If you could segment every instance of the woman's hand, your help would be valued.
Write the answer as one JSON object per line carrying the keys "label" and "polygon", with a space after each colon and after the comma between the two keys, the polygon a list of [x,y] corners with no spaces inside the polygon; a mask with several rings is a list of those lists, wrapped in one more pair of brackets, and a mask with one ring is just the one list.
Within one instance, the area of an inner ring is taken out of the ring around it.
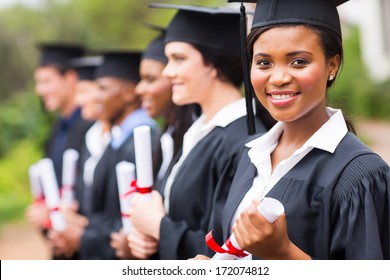
{"label": "woman's hand", "polygon": [[131,201],[130,218],[134,227],[141,233],[145,235],[150,236],[159,241],[160,233],[160,227],[161,221],[165,214],[162,197],[157,191],[152,191],[150,199],[145,199],[144,194],[135,194]]}
{"label": "woman's hand", "polygon": [[130,250],[132,255],[136,258],[141,259],[147,259],[152,255],[157,252],[158,248],[158,241],[153,238],[149,236],[147,236],[139,232],[133,227],[132,228],[128,236],[127,235],[128,246]]}
{"label": "woman's hand", "polygon": [[204,255],[199,254],[197,255],[193,258],[188,259],[190,260],[208,260],[212,259]]}
{"label": "woman's hand", "polygon": [[72,256],[75,252],[79,251],[81,243],[81,239],[84,233],[85,229],[88,224],[88,220],[86,217],[72,211],[64,212],[66,222],[66,226],[65,230],[61,232],[57,232],[52,230],[50,233],[50,238],[52,246],[57,254],[64,255],[68,257]]}
{"label": "woman's hand", "polygon": [[26,218],[27,220],[34,228],[39,229],[46,227],[46,225],[50,220],[49,213],[50,215],[49,210],[45,204],[43,203],[35,203],[30,205],[27,209],[26,214]]}
{"label": "woman's hand", "polygon": [[123,231],[122,228],[119,232],[115,232],[111,233],[111,240],[110,245],[115,249],[115,253],[118,258],[123,260],[128,259],[134,259],[134,258],[131,253],[131,251],[128,245],[127,236]]}
{"label": "woman's hand", "polygon": [[261,201],[253,201],[251,205],[247,210],[242,212],[237,220],[235,225],[233,228],[233,232],[239,245],[244,250],[251,253],[253,255],[265,259],[310,259],[310,257],[297,247],[289,240],[286,221],[285,214],[281,215],[274,223],[270,223],[258,212],[257,207]]}

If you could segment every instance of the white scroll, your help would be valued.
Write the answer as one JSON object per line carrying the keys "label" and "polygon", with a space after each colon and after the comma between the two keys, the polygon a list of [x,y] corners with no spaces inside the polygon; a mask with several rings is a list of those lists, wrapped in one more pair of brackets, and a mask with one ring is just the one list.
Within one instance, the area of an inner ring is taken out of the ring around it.
{"label": "white scroll", "polygon": [[135,178],[135,166],[132,162],[120,161],[116,166],[116,172],[118,187],[119,199],[122,217],[122,226],[123,230],[126,235],[130,233],[130,230],[132,226],[131,221],[128,214],[131,206],[131,196],[136,190],[131,188],[131,183]]}
{"label": "white scroll", "polygon": [[34,203],[40,203],[44,201],[44,196],[41,181],[40,175],[40,171],[39,167],[37,163],[31,165],[28,171],[29,175],[30,187],[31,193],[34,200]]}
{"label": "white scroll", "polygon": [[62,231],[65,229],[66,225],[64,217],[60,211],[59,206],[60,208],[60,200],[59,189],[55,174],[54,167],[52,160],[48,158],[44,158],[38,162],[40,175],[44,194],[45,196],[46,205],[50,212],[50,217],[51,223],[53,228],[58,231]]}
{"label": "white scroll", "polygon": [[135,154],[136,164],[137,185],[138,192],[144,194],[145,199],[150,197],[153,185],[153,174],[152,155],[151,134],[150,127],[146,125],[142,125],[144,126],[139,126],[134,129]]}
{"label": "white scroll", "polygon": [[[284,207],[281,202],[273,198],[265,197],[259,205],[257,209],[262,216],[270,223],[273,223],[278,217],[284,213]],[[233,260],[237,258],[237,255],[227,253],[217,253],[213,256],[212,260]],[[235,238],[234,234],[232,234],[229,239],[230,244],[239,251],[242,250]],[[226,241],[222,248],[228,250],[228,247],[226,246],[227,242]]]}
{"label": "white scroll", "polygon": [[62,201],[64,205],[69,207],[72,203],[74,198],[74,187],[76,182],[77,168],[77,163],[79,158],[79,154],[76,150],[72,149],[67,149],[63,154],[63,158],[62,181],[62,188],[61,186],[62,194]]}

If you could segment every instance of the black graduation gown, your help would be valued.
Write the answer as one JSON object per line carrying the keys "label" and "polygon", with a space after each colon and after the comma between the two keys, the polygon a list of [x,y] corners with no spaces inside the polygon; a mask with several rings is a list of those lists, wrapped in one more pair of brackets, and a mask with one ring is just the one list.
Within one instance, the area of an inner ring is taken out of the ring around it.
{"label": "black graduation gown", "polygon": [[[390,245],[390,212],[390,168],[381,158],[366,147],[353,134],[348,133],[339,144],[334,154],[315,148],[287,173],[273,188],[266,196],[275,198],[281,201],[285,208],[288,233],[290,240],[313,258],[318,259],[389,259]],[[250,161],[246,148],[242,155],[223,213],[223,225],[224,241],[230,236],[230,225],[234,212],[252,184],[257,172],[255,167]]]}
{"label": "black graduation gown", "polygon": [[45,155],[53,160],[54,165],[58,184],[61,186],[62,180],[62,160],[55,160],[55,156],[56,142],[58,138],[59,134],[64,133],[65,140],[64,146],[60,153],[62,155],[65,150],[70,149],[74,149],[80,153],[81,153],[84,142],[85,135],[86,133],[93,123],[85,120],[81,117],[81,113],[78,108],[73,118],[70,122],[65,122],[61,119],[57,120],[54,125],[52,129],[51,134],[48,139],[46,143],[45,150]]}
{"label": "black graduation gown", "polygon": [[[171,188],[169,212],[162,220],[160,228],[159,259],[187,259],[198,254],[204,254],[208,251],[205,242],[205,236],[210,228],[210,219],[212,211],[218,215],[225,200],[237,165],[237,154],[248,138],[246,127],[246,117],[241,117],[224,128],[216,127],[193,148],[179,169],[177,173]],[[256,123],[258,131],[265,132],[265,128],[257,118]],[[169,175],[167,174],[160,190],[163,195],[166,181]]]}
{"label": "black graduation gown", "polygon": [[[92,194],[91,213],[88,215],[89,223],[82,237],[79,255],[79,259],[116,259],[115,253],[114,249],[110,246],[110,233],[118,231],[122,227],[120,205],[115,167],[117,163],[122,161],[135,162],[134,141],[132,133],[127,140],[115,151],[109,144],[95,169],[94,178],[94,182],[92,188]],[[152,149],[156,147],[158,139],[158,132],[156,128],[151,128]]]}

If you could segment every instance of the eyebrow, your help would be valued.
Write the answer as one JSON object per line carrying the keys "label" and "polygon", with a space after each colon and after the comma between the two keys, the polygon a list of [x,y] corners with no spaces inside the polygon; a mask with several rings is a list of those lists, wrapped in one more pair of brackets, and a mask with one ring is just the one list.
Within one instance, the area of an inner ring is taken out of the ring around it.
{"label": "eyebrow", "polygon": [[[311,55],[312,55],[312,53],[307,51],[302,50],[298,50],[296,51],[290,52],[286,54],[287,57],[291,57],[302,54]],[[256,57],[265,57],[267,58],[272,56],[266,53],[263,53],[259,52],[261,53],[257,53],[253,56]]]}

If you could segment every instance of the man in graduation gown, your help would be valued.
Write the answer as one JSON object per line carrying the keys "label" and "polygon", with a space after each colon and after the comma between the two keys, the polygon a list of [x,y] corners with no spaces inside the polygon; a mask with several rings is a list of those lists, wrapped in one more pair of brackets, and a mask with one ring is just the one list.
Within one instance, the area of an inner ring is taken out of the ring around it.
{"label": "man in graduation gown", "polygon": [[[119,231],[122,226],[121,221],[121,214],[115,166],[122,161],[135,162],[135,157],[133,133],[134,128],[141,125],[147,125],[151,127],[152,146],[157,144],[159,132],[158,124],[147,115],[146,111],[140,108],[141,104],[139,97],[135,94],[134,90],[139,78],[139,66],[141,53],[124,51],[103,52],[103,64],[97,68],[95,75],[96,82],[99,88],[101,111],[99,119],[107,120],[111,126],[111,141],[104,152],[94,171],[92,184],[89,190],[81,180],[77,190],[80,213],[73,216],[73,220],[60,237],[66,244],[63,249],[66,254],[75,254],[80,259],[116,259],[115,250],[110,245],[110,233]],[[83,216],[88,220],[87,225],[78,222]]]}
{"label": "man in graduation gown", "polygon": [[76,88],[78,80],[77,72],[71,67],[69,60],[83,55],[84,51],[82,47],[55,43],[42,45],[42,55],[39,67],[35,70],[35,87],[37,95],[41,97],[47,111],[52,112],[59,112],[59,117],[53,127],[45,148],[45,155],[52,159],[54,164],[57,180],[60,184],[62,177],[62,155],[65,150],[71,148],[80,151],[82,145],[84,141],[84,136],[91,123],[86,121],[81,118],[81,113],[75,102]]}
{"label": "man in graduation gown", "polygon": [[[36,68],[34,77],[36,94],[42,99],[45,109],[49,112],[58,114],[58,119],[54,124],[45,147],[45,156],[53,160],[58,185],[61,186],[62,176],[62,163],[64,150],[73,149],[80,152],[84,139],[84,136],[91,123],[86,121],[81,118],[80,109],[76,106],[75,101],[76,87],[78,79],[78,75],[68,62],[71,59],[83,55],[84,51],[83,47],[76,45],[72,45],[60,43],[40,44],[41,55],[38,68]],[[27,211],[27,218],[32,225],[40,229],[49,227],[48,211],[44,204],[32,204]]]}

